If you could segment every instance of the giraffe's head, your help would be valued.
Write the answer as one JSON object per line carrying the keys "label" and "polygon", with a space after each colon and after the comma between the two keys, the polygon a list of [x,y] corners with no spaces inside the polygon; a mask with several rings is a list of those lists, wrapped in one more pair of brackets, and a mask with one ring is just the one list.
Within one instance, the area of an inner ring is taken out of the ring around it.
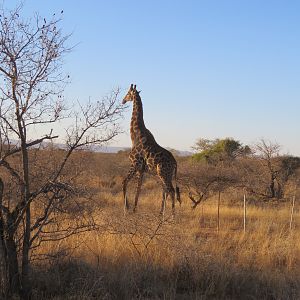
{"label": "giraffe's head", "polygon": [[131,84],[131,85],[127,93],[122,102],[122,104],[124,104],[128,102],[128,101],[132,101],[139,95],[139,91],[136,90],[136,85]]}

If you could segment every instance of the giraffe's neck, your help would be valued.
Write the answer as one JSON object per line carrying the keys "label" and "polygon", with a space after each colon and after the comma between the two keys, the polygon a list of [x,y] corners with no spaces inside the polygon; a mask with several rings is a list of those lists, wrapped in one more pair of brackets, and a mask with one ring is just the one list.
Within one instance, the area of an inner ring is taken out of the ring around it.
{"label": "giraffe's neck", "polygon": [[133,101],[133,108],[131,122],[130,131],[132,143],[134,146],[142,137],[142,136],[145,132],[146,127],[145,126],[143,118],[143,110],[142,103],[141,99],[139,95],[136,95],[135,99]]}

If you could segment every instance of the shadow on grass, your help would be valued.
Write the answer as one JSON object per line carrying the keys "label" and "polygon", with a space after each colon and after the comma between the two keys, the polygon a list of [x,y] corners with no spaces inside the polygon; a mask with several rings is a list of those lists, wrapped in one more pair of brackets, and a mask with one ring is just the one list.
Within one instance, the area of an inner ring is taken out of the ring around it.
{"label": "shadow on grass", "polygon": [[123,261],[123,263],[103,262],[96,265],[91,265],[79,260],[71,259],[53,263],[47,266],[36,267],[33,271],[32,277],[34,284],[34,299],[300,299],[300,278],[287,278],[282,274],[267,274],[257,270],[243,269],[237,269],[229,264],[225,265],[217,261],[207,261],[203,258],[197,258],[191,262],[185,260],[172,266],[165,267],[154,264],[149,256],[144,262],[140,259]]}

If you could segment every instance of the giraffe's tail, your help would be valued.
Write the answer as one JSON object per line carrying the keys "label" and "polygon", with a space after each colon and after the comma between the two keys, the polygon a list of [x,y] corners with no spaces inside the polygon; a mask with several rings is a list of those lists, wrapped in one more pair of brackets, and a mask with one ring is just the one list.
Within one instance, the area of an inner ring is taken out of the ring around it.
{"label": "giraffe's tail", "polygon": [[179,187],[177,185],[177,163],[176,163],[174,171],[175,187],[175,196],[177,200],[180,204],[181,206],[181,200]]}

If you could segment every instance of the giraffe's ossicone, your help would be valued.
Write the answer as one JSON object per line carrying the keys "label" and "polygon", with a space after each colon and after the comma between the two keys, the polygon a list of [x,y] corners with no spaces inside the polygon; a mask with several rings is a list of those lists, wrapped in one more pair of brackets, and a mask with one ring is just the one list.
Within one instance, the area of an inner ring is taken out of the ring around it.
{"label": "giraffe's ossicone", "polygon": [[[136,90],[136,85],[131,84],[129,90],[124,98],[122,103],[124,104],[130,101],[133,102],[133,108],[130,128],[130,132],[132,143],[132,148],[129,155],[131,166],[127,175],[123,181],[123,186],[124,206],[125,212],[129,207],[127,196],[127,186],[129,181],[136,175],[138,178],[135,197],[134,210],[135,212],[137,205],[139,196],[141,189],[144,173],[147,171],[155,172],[161,181],[163,190],[161,210],[162,215],[164,212],[167,198],[170,194],[172,202],[172,212],[175,213],[175,197],[181,204],[179,189],[177,186],[177,163],[172,153],[157,144],[151,132],[145,126],[143,118],[143,110],[140,92]],[[173,178],[175,182],[175,190],[172,183],[172,182]]]}

